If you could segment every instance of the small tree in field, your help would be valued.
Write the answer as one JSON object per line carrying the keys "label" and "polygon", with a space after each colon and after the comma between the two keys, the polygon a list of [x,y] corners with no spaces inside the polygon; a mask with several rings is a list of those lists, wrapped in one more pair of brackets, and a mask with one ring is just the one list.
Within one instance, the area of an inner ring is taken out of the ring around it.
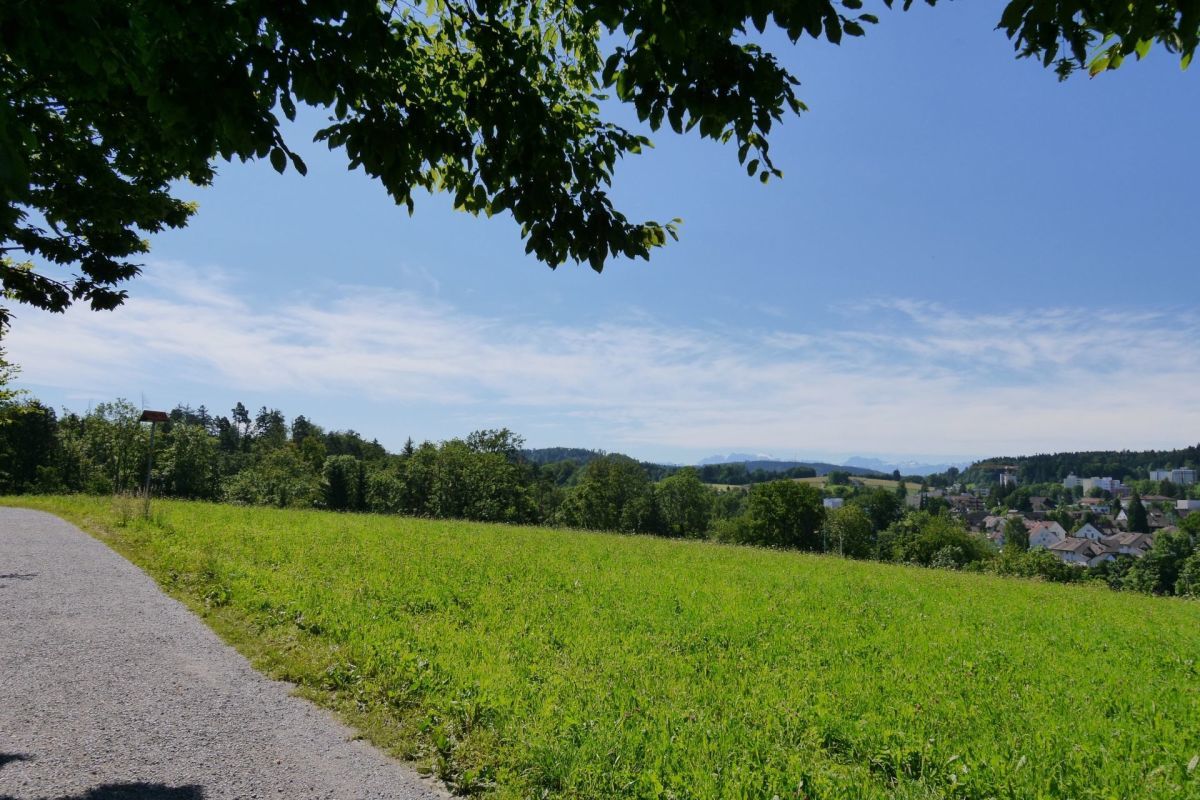
{"label": "small tree in field", "polygon": [[688,468],[664,479],[656,487],[655,493],[663,526],[670,535],[684,537],[703,537],[707,532],[713,512],[713,492],[701,482],[696,470]]}
{"label": "small tree in field", "polygon": [[811,485],[786,480],[757,484],[751,488],[739,535],[743,542],[773,547],[792,548],[815,551],[821,550],[820,532],[824,519],[824,510],[820,491]]}
{"label": "small tree in field", "polygon": [[825,537],[825,550],[854,558],[868,558],[873,553],[875,545],[874,527],[871,518],[863,509],[856,505],[847,505],[831,511],[827,515],[824,528]]}

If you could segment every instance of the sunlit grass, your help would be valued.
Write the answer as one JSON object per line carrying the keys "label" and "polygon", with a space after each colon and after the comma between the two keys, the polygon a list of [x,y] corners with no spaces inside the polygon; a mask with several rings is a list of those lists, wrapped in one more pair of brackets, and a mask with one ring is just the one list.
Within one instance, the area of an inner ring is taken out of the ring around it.
{"label": "sunlit grass", "polygon": [[306,695],[342,711],[375,742],[442,775],[454,788],[505,797],[852,798],[1200,798],[1200,603],[1056,585],[691,542],[468,523],[157,502],[152,523],[129,518],[108,498],[23,498],[4,501],[54,511],[96,533],[209,618],[216,629],[270,673],[298,683]]}

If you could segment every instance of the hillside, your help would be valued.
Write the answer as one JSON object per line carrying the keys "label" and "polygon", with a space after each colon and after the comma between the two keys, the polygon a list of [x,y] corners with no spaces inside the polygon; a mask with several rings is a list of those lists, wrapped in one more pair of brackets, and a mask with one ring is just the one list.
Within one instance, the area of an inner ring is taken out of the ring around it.
{"label": "hillside", "polygon": [[499,798],[724,797],[889,798],[1087,797],[1200,798],[1200,701],[1195,654],[1200,652],[1200,604],[1023,581],[694,542],[495,525],[161,501],[147,523],[119,500],[73,497],[9,499],[5,502],[52,510],[96,533],[195,609],[261,668],[299,684],[303,694],[339,710],[378,744],[432,769],[458,790]]}
{"label": "hillside", "polygon": [[569,460],[577,462],[581,465],[606,455],[605,451],[568,447],[549,447],[545,448],[523,449],[520,455],[532,463],[540,465]]}
{"label": "hillside", "polygon": [[[893,492],[897,490],[902,481],[896,481],[889,478],[855,477],[854,481],[868,488],[882,488]],[[802,482],[811,484],[820,487],[825,487],[828,481],[828,476],[823,476],[819,477],[797,479]]]}
{"label": "hillside", "polygon": [[1147,478],[1149,470],[1161,468],[1200,467],[1200,445],[1172,450],[1125,451],[1090,451],[1064,452],[1011,457],[995,457],[973,464],[963,472],[963,480],[970,482],[989,482],[995,479],[996,465],[1015,465],[1018,469],[1018,478],[1023,483],[1059,482],[1069,474],[1080,476],[1105,476],[1126,480]]}
{"label": "hillside", "polygon": [[861,467],[836,465],[825,462],[787,461],[772,461],[757,461],[743,462],[749,471],[760,470],[771,472],[782,472],[799,467],[813,469],[818,476],[822,476],[834,471],[843,471],[855,476],[878,477],[885,477],[880,473],[874,470]]}

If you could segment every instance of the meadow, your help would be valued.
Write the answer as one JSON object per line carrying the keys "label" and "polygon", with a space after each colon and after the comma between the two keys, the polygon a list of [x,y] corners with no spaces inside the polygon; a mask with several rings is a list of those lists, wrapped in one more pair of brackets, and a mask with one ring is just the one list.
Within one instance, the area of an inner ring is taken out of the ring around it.
{"label": "meadow", "polygon": [[499,525],[164,501],[143,521],[132,502],[83,496],[0,499],[3,503],[47,510],[80,525],[146,570],[171,594],[186,602],[266,673],[295,682],[302,694],[337,710],[376,744],[441,776],[455,791],[501,798],[1097,798],[1200,798],[1200,602],[708,543]]}
{"label": "meadow", "polygon": [[[869,489],[882,488],[894,492],[902,482],[888,479],[860,477],[854,476],[852,481]],[[794,482],[807,484],[823,489],[829,481],[827,475],[807,478],[791,478]],[[721,484],[711,483],[706,485],[719,491],[748,491],[752,484]]]}
{"label": "meadow", "polygon": [[[853,476],[851,479],[854,483],[864,486],[870,489],[881,488],[891,491],[895,491],[899,486],[901,482],[890,479],[874,478]],[[828,481],[828,476],[820,476],[812,478],[803,478],[793,479],[798,482],[810,484],[819,488],[824,488]]]}

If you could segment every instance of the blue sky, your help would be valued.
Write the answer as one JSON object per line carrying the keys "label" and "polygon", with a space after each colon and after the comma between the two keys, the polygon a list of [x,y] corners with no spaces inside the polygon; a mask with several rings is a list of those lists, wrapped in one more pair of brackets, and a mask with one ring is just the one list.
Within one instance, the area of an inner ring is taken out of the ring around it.
{"label": "blue sky", "polygon": [[445,197],[421,198],[411,219],[363,174],[346,172],[344,156],[304,143],[321,116],[304,116],[290,138],[309,164],[309,177],[277,176],[266,163],[223,165],[212,189],[185,189],[201,206],[189,228],[155,237],[144,276],[130,285],[130,303],[114,313],[70,312],[64,319],[22,309],[6,344],[26,386],[48,402],[77,409],[118,395],[164,408],[184,401],[224,412],[238,400],[307,415],[330,428],[352,427],[395,448],[407,437],[437,440],[496,425],[516,429],[534,446],[573,445],[619,450],[650,459],[681,461],[732,450],[832,459],[855,455],[968,457],[1081,448],[1185,446],[1200,438],[1200,410],[1193,401],[1200,364],[1193,192],[1200,174],[1194,146],[1200,121],[1200,83],[1164,51],[1093,80],[1081,75],[1063,84],[1033,61],[1017,61],[996,24],[998,4],[957,3],[883,14],[882,23],[842,46],[782,44],[778,52],[803,83],[798,90],[812,111],[778,128],[771,149],[786,177],[765,187],[744,175],[732,148],[660,131],[654,151],[621,164],[615,197],[632,218],[684,218],[680,239],[646,262],[614,263],[601,275],[574,264],[551,271],[524,254],[516,226],[507,218],[477,219],[453,212]]}

